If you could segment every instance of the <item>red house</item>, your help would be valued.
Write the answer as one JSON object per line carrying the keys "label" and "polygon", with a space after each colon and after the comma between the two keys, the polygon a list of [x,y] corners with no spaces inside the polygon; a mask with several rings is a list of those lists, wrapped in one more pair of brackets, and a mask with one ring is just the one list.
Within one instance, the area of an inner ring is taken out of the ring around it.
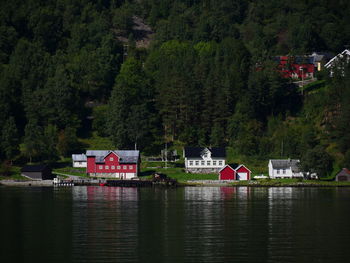
{"label": "red house", "polygon": [[248,168],[243,165],[240,165],[235,168],[234,168],[229,165],[225,165],[219,172],[219,180],[250,180],[251,178],[251,172]]}
{"label": "red house", "polygon": [[300,56],[292,57],[284,56],[280,56],[275,58],[277,60],[278,64],[278,69],[281,73],[284,78],[303,79],[309,78],[313,78],[314,77],[315,67],[314,63],[312,62],[312,58],[306,56],[304,57]]}
{"label": "red house", "polygon": [[87,160],[87,175],[95,177],[108,177],[122,179],[129,179],[138,176],[139,171],[140,157],[139,151],[135,150],[117,150],[113,151],[107,150],[89,150],[86,152]]}

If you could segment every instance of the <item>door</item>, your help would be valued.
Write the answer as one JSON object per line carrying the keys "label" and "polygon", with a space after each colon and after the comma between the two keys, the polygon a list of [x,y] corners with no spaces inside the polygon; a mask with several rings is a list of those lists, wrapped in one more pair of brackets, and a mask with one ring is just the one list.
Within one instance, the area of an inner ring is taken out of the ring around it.
{"label": "door", "polygon": [[245,172],[241,173],[238,173],[237,175],[237,179],[240,180],[248,180],[248,174]]}

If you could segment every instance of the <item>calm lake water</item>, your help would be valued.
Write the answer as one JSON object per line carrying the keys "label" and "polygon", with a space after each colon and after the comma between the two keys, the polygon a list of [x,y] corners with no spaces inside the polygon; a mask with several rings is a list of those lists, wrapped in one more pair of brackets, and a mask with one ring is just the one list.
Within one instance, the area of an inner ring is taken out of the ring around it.
{"label": "calm lake water", "polygon": [[0,187],[0,250],[1,262],[153,262],[350,262],[350,189],[340,188],[271,188],[189,187],[174,189],[150,188],[81,187],[65,188],[30,188]]}

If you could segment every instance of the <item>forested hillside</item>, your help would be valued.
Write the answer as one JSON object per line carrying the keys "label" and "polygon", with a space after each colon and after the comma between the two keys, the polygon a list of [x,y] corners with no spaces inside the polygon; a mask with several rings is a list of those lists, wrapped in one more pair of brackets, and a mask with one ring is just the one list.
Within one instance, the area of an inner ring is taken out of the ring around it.
{"label": "forested hillside", "polygon": [[350,44],[350,5],[348,1],[319,0],[280,1],[276,0],[138,0],[133,1],[109,0],[16,0],[0,2],[0,157],[2,161],[26,162],[31,161],[55,161],[87,147],[82,140],[95,137],[108,139],[118,149],[138,148],[145,154],[158,154],[165,142],[187,145],[229,146],[233,155],[250,160],[267,160],[272,157],[303,158],[305,169],[324,175],[341,166],[350,166],[350,134],[347,130],[350,122],[350,74],[337,74],[331,79],[326,72],[319,73],[320,85],[303,93],[289,80],[282,78],[271,58],[276,55],[310,54],[314,51],[337,54]]}

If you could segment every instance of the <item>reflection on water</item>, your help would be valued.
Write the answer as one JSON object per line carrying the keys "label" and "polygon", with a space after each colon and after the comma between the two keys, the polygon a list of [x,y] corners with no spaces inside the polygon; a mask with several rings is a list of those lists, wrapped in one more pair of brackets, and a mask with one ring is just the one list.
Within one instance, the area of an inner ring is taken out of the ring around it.
{"label": "reflection on water", "polygon": [[0,188],[1,226],[6,225],[0,236],[0,254],[5,262],[43,261],[48,262],[346,262],[350,254],[346,245],[350,243],[350,189],[298,188],[192,187],[174,189],[150,188],[84,187],[62,188],[36,188]]}

